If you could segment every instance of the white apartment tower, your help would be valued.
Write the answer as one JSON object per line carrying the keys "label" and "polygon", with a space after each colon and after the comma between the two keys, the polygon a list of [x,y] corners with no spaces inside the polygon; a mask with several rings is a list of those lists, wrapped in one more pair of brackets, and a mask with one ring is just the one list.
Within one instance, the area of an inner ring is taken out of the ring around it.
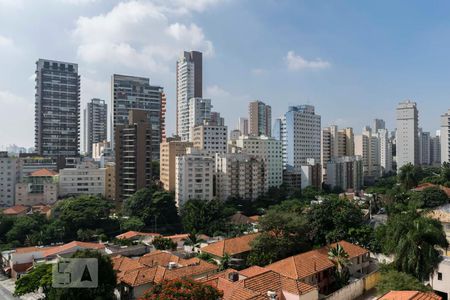
{"label": "white apartment tower", "polygon": [[202,53],[196,51],[186,52],[186,50],[177,62],[176,73],[177,78],[176,87],[177,100],[176,113],[176,134],[181,137],[182,141],[190,141],[189,112],[189,100],[192,98],[202,98]]}
{"label": "white apartment tower", "polygon": [[209,121],[211,118],[211,109],[212,107],[210,99],[196,98],[189,98],[189,127],[190,131],[189,138],[191,142],[193,138],[193,130],[195,126],[202,125],[205,121]]}
{"label": "white apartment tower", "polygon": [[441,144],[441,161],[442,163],[446,162],[450,162],[450,138],[449,140],[450,134],[450,108],[447,113],[443,114],[441,117],[441,125],[440,134],[441,140],[440,138]]}
{"label": "white apartment tower", "polygon": [[211,157],[214,157],[216,153],[227,153],[227,126],[212,124],[209,122],[204,122],[204,124],[194,127],[192,133],[193,131],[192,143],[193,141],[194,148],[206,151]]}
{"label": "white apartment tower", "polygon": [[213,184],[214,186],[213,178],[215,166],[214,159],[207,152],[191,148],[186,148],[186,155],[178,156],[176,158],[175,175],[176,178],[175,183],[175,199],[177,207],[181,208],[184,204],[186,202],[191,199],[196,199],[208,201],[213,198]]}
{"label": "white apartment tower", "polygon": [[320,161],[321,155],[321,116],[316,114],[314,106],[308,105],[301,105],[297,106],[291,106],[281,119],[281,134],[283,157],[283,168],[286,169],[292,167],[294,171],[300,173],[301,171],[301,166],[307,164],[307,159],[311,158],[316,161]]}
{"label": "white apartment tower", "polygon": [[403,166],[409,163],[415,165],[419,164],[419,147],[418,124],[418,116],[417,103],[407,100],[399,103],[396,110],[397,112],[396,116],[397,120],[396,145],[396,150],[397,169],[399,169]]}
{"label": "white apartment tower", "polygon": [[372,131],[370,127],[366,126],[363,130],[362,134],[355,136],[355,155],[361,156],[363,164],[363,169],[365,180],[372,181],[380,176],[380,165],[379,144],[378,137],[372,134]]}
{"label": "white apartment tower", "polygon": [[91,162],[84,162],[73,168],[69,168],[61,169],[59,175],[59,195],[62,196],[91,195],[98,195],[105,196],[106,172],[106,168],[100,168],[95,164]]}
{"label": "white apartment tower", "polygon": [[388,173],[392,171],[392,164],[393,160],[392,151],[392,145],[391,141],[389,137],[389,131],[386,129],[379,129],[377,135],[378,135],[379,147],[380,165],[381,169],[381,173],[384,174]]}

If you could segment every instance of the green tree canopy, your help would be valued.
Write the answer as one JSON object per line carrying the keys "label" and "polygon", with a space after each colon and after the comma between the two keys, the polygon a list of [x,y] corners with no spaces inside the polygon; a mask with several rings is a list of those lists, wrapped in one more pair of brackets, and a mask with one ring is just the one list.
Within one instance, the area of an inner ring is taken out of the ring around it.
{"label": "green tree canopy", "polygon": [[112,202],[96,196],[80,196],[75,198],[69,198],[58,202],[53,212],[53,217],[60,220],[61,224],[69,235],[71,233],[73,238],[78,230],[90,229],[94,230],[100,228],[105,228],[111,221],[109,218],[111,208],[113,207]]}
{"label": "green tree canopy", "polygon": [[262,232],[252,243],[252,251],[249,256],[247,264],[250,265],[256,264],[262,266],[287,257],[310,249],[311,247],[308,237],[309,228],[307,219],[305,216],[294,211],[283,211],[276,207],[269,210],[260,220],[259,226]]}
{"label": "green tree canopy", "polygon": [[445,249],[449,246],[441,224],[439,221],[418,215],[414,212],[408,212],[391,216],[388,220],[387,224],[377,228],[377,235],[382,245],[384,253],[394,255],[395,259],[393,263],[397,270],[403,272],[410,274],[421,280],[427,280],[434,270],[440,261],[440,252],[435,248],[440,247]]}
{"label": "green tree canopy", "polygon": [[447,194],[438,187],[430,187],[423,190],[424,191],[411,192],[410,202],[413,207],[418,208],[431,208],[439,206],[448,203],[448,199]]}
{"label": "green tree canopy", "polygon": [[143,221],[147,227],[151,228],[158,227],[176,227],[179,223],[179,218],[173,194],[163,191],[155,191],[151,188],[146,188],[138,191],[124,202],[124,213],[129,216],[137,217]]}
{"label": "green tree canopy", "polygon": [[37,266],[31,271],[17,280],[15,290],[15,295],[20,296],[28,293],[37,291],[41,286],[47,300],[53,300],[66,299],[70,300],[85,299],[111,300],[115,299],[114,290],[116,286],[116,275],[110,258],[98,252],[89,250],[85,250],[81,251],[77,251],[72,257],[75,258],[95,258],[98,262],[98,288],[52,288],[52,264],[42,264]]}
{"label": "green tree canopy", "polygon": [[421,291],[425,292],[426,291],[430,291],[430,289],[420,282],[418,279],[411,275],[393,270],[389,270],[381,273],[381,277],[379,282],[376,288],[378,295],[383,295],[391,291],[401,291],[406,290]]}
{"label": "green tree canopy", "polygon": [[145,224],[140,218],[136,217],[131,217],[121,220],[120,225],[121,231],[125,232],[128,231],[141,231],[145,226]]}
{"label": "green tree canopy", "polygon": [[155,237],[152,243],[154,247],[158,250],[176,250],[177,244],[170,239],[159,236],[157,237]]}
{"label": "green tree canopy", "polygon": [[320,204],[312,205],[307,215],[308,224],[310,225],[310,237],[314,244],[318,246],[323,246],[330,243],[350,238],[349,232],[351,228],[360,228],[363,224],[363,219],[361,211],[356,205],[347,200],[339,199],[335,197],[327,198]]}
{"label": "green tree canopy", "polygon": [[209,235],[213,235],[214,233],[223,229],[227,220],[226,220],[229,216],[224,214],[224,204],[217,200],[211,200],[209,201],[193,199],[186,202],[181,209],[181,218],[184,229],[187,232],[203,233]]}
{"label": "green tree canopy", "polygon": [[220,299],[224,295],[213,287],[209,285],[204,284],[191,280],[175,279],[177,280],[163,282],[154,286],[148,291],[147,291],[142,299],[145,300],[166,300],[170,299],[185,300],[203,300]]}
{"label": "green tree canopy", "polygon": [[401,185],[407,190],[409,190],[417,186],[424,177],[424,173],[422,168],[419,166],[414,165],[410,163],[408,163],[400,168],[398,176],[398,180]]}

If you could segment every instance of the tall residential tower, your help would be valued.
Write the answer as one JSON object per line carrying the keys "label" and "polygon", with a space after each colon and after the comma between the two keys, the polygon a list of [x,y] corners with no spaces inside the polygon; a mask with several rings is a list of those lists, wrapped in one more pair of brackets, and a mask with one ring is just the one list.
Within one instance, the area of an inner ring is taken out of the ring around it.
{"label": "tall residential tower", "polygon": [[96,143],[102,142],[107,140],[107,105],[104,100],[94,98],[89,102],[84,110],[84,151],[87,155],[92,156],[93,144]]}
{"label": "tall residential tower", "polygon": [[177,99],[176,112],[176,134],[181,137],[182,141],[186,141],[190,140],[189,113],[189,100],[192,98],[202,98],[202,52],[194,51],[186,52],[186,50],[177,62],[176,73],[177,78],[176,87],[176,95]]}
{"label": "tall residential tower", "polygon": [[416,103],[408,100],[409,101],[400,102],[397,107],[397,124],[396,143],[396,147],[397,169],[399,169],[403,166],[409,163],[415,165],[419,164],[419,153],[420,155],[419,146],[418,123],[418,112]]}
{"label": "tall residential tower", "polygon": [[35,148],[37,153],[44,156],[79,156],[80,107],[80,77],[78,74],[78,65],[73,63],[41,59],[39,59],[36,64],[35,123]]}
{"label": "tall residential tower", "polygon": [[258,101],[253,101],[249,103],[249,122],[248,126],[249,134],[256,136],[264,135],[270,137],[271,135],[271,106],[267,105],[264,102],[256,100]]}

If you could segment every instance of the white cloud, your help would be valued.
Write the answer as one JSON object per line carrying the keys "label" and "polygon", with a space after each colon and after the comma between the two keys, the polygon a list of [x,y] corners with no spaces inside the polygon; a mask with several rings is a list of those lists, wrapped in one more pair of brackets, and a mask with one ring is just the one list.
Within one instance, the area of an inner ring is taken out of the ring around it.
{"label": "white cloud", "polygon": [[298,70],[309,69],[316,70],[329,68],[332,65],[327,61],[325,61],[319,58],[318,58],[314,60],[307,60],[301,56],[300,55],[296,55],[294,51],[290,50],[287,54],[285,58],[285,61],[289,70]]}
{"label": "white cloud", "polygon": [[0,35],[0,48],[7,47],[13,47],[14,45],[14,44],[13,40],[4,36]]}
{"label": "white cloud", "polygon": [[[110,11],[106,13],[91,17],[79,17],[73,32],[73,37],[78,46],[77,55],[87,63],[104,63],[117,64],[133,68],[156,71],[164,71],[173,68],[173,62],[183,50],[189,50],[193,49],[203,51],[205,56],[211,56],[214,52],[213,44],[205,36],[202,29],[194,23],[186,24],[170,20],[176,16],[174,9],[183,9],[186,13],[195,10],[200,11],[215,3],[221,2],[217,0],[202,0],[191,8],[187,5],[192,1],[184,0],[170,0],[166,1],[155,0],[151,1],[137,1],[121,2]],[[179,7],[175,6],[178,2]]]}
{"label": "white cloud", "polygon": [[8,130],[0,130],[0,140],[2,144],[21,144],[21,142],[25,140],[30,142],[27,146],[31,146],[33,139],[33,125],[34,119],[29,117],[33,115],[34,107],[34,99],[28,100],[9,91],[0,90],[0,120],[7,120],[7,126]]}
{"label": "white cloud", "polygon": [[65,4],[78,5],[84,5],[93,3],[98,1],[100,0],[56,0],[54,1],[60,2]]}

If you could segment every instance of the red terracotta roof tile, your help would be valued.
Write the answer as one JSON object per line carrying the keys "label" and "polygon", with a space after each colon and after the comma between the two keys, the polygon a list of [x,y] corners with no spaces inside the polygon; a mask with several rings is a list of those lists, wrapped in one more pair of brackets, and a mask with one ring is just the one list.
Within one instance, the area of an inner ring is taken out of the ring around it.
{"label": "red terracotta roof tile", "polygon": [[49,177],[53,176],[58,175],[58,173],[54,171],[46,169],[39,169],[41,170],[37,170],[29,174],[31,175],[28,176],[35,177]]}
{"label": "red terracotta roof tile", "polygon": [[17,205],[10,207],[3,210],[3,214],[6,215],[17,215],[26,213],[30,210],[29,207],[22,205]]}
{"label": "red terracotta roof tile", "polygon": [[245,253],[251,251],[251,243],[260,233],[254,233],[234,238],[226,239],[209,245],[201,249],[201,251],[211,254],[218,257],[222,257],[226,254],[233,256],[234,255]]}
{"label": "red terracotta roof tile", "polygon": [[386,294],[379,299],[382,300],[440,300],[443,298],[439,296],[432,292],[407,291],[391,291]]}
{"label": "red terracotta roof tile", "polygon": [[116,236],[117,239],[128,239],[137,237],[142,236],[148,236],[152,237],[161,236],[160,234],[156,233],[150,233],[133,231],[130,231],[126,232]]}

